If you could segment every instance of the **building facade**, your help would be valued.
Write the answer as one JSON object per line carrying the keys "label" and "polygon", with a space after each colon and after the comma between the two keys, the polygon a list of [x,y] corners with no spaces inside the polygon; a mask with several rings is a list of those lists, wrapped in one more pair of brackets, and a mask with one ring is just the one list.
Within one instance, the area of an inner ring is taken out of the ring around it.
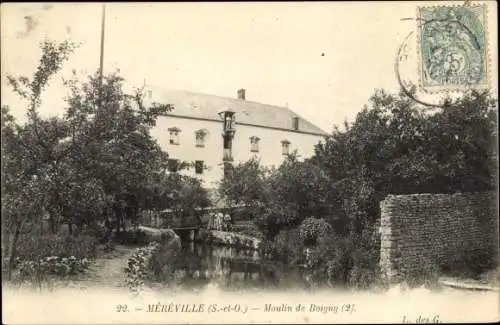
{"label": "building facade", "polygon": [[[195,164],[188,169],[182,170],[182,173],[199,178],[207,188],[216,188],[224,173],[224,160],[235,164],[256,157],[266,166],[279,166],[286,156],[296,150],[302,159],[313,155],[315,145],[324,139],[326,132],[299,116],[287,108],[257,103],[246,100],[245,90],[239,89],[235,98],[229,98],[177,90],[168,90],[147,86],[144,93],[146,106],[154,102],[174,105],[174,110],[168,116],[160,117],[151,132],[161,146],[169,155],[169,170],[174,173],[181,162],[187,162]],[[225,119],[229,111],[234,119]],[[234,130],[229,138],[228,129]]]}

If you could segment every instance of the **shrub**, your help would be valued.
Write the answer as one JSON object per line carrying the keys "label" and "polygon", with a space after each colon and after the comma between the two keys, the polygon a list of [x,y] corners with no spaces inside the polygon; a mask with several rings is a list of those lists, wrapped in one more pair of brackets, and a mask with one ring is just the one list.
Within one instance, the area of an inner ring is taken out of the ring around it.
{"label": "shrub", "polygon": [[323,219],[313,217],[309,217],[304,220],[299,227],[299,231],[301,240],[307,245],[310,243],[315,243],[318,238],[325,237],[333,234],[333,229],[327,221]]}
{"label": "shrub", "polygon": [[152,242],[147,246],[136,249],[128,261],[125,270],[127,277],[127,284],[130,289],[135,292],[139,292],[144,284],[144,283],[148,278],[148,268],[149,260],[154,252],[159,248],[160,244],[156,242]]}
{"label": "shrub", "polygon": [[[20,284],[26,283],[41,284],[55,277],[64,277],[78,274],[85,271],[88,267],[91,259],[96,258],[98,241],[95,237],[84,235],[74,236],[70,235],[50,234],[41,234],[34,232],[22,234],[17,249],[15,261],[11,280]],[[7,271],[9,258],[3,258],[3,264],[4,270]]]}
{"label": "shrub", "polygon": [[323,247],[326,262],[323,266],[328,282],[339,285],[343,285],[349,282],[349,273],[352,268],[353,261],[352,257],[353,243],[350,237],[341,237],[328,241],[328,239],[324,239]]}
{"label": "shrub", "polygon": [[51,278],[55,277],[62,278],[84,272],[89,267],[90,263],[87,258],[79,259],[73,256],[61,258],[57,256],[49,256],[37,261],[16,259],[14,278],[14,282],[36,284],[41,285],[42,282],[46,282]]}
{"label": "shrub", "polygon": [[19,241],[20,244],[17,248],[17,256],[22,260],[29,260],[36,261],[49,256],[56,256],[61,258],[74,256],[76,259],[93,258],[97,255],[97,248],[98,242],[95,237],[84,235],[76,236],[66,235],[68,236],[54,235],[41,235],[25,234]]}
{"label": "shrub", "polygon": [[431,263],[423,263],[419,268],[408,270],[401,270],[400,275],[402,278],[404,284],[410,288],[422,286],[433,289],[438,287],[439,271],[439,267],[435,263],[429,262]]}
{"label": "shrub", "polygon": [[497,266],[493,253],[478,246],[470,243],[465,243],[459,248],[456,254],[443,260],[441,267],[441,271],[447,275],[468,278],[479,279],[482,274],[491,270]]}
{"label": "shrub", "polygon": [[283,230],[276,236],[273,257],[284,263],[291,265],[296,264],[303,264],[303,258],[302,254],[304,247],[303,243],[300,239],[300,233],[299,229],[294,229],[290,230]]}
{"label": "shrub", "polygon": [[272,247],[269,255],[291,265],[297,265],[301,264],[314,271],[311,275],[311,280],[316,283],[327,282],[333,285],[347,285],[357,288],[367,288],[373,285],[383,285],[379,268],[379,243],[374,235],[375,226],[366,225],[360,234],[353,233],[346,235],[340,235],[336,233],[326,220],[314,218],[308,218],[296,229],[281,232],[277,235],[273,244],[268,246]]}
{"label": "shrub", "polygon": [[244,248],[248,248],[255,249],[257,248],[255,242],[260,242],[257,239],[240,234],[230,232],[220,231],[209,231],[203,235],[205,243],[213,245],[218,245],[234,247],[239,249]]}
{"label": "shrub", "polygon": [[247,227],[237,230],[236,232],[244,235],[247,236],[256,238],[261,239],[264,237],[263,233],[258,228],[254,227]]}
{"label": "shrub", "polygon": [[267,259],[276,259],[277,255],[282,252],[277,251],[276,245],[273,241],[265,240],[264,240],[260,243],[259,248],[261,251],[263,257]]}
{"label": "shrub", "polygon": [[383,285],[381,271],[379,265],[378,251],[370,248],[360,247],[351,252],[350,256],[352,260],[352,267],[349,271],[348,278],[349,287],[366,289],[375,285]]}
{"label": "shrub", "polygon": [[128,231],[124,231],[116,233],[116,235],[115,240],[119,243],[123,244],[124,245],[143,245],[147,244],[147,235],[145,231],[139,230],[126,230]]}
{"label": "shrub", "polygon": [[148,245],[137,249],[129,259],[125,271],[127,275],[127,283],[129,288],[135,292],[139,292],[144,284],[148,282],[171,280],[173,276],[177,259],[179,255],[181,247],[179,237],[173,232],[163,232],[161,242],[152,242]]}
{"label": "shrub", "polygon": [[164,281],[172,279],[179,256],[181,247],[180,240],[177,238],[168,238],[161,242],[152,253],[147,266],[152,276],[151,280],[158,281]]}

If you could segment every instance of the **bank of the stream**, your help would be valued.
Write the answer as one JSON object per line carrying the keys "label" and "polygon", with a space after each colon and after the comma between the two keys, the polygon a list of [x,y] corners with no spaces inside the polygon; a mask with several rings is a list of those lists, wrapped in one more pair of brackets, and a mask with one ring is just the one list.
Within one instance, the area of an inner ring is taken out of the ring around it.
{"label": "bank of the stream", "polygon": [[283,288],[298,287],[307,287],[307,269],[286,266],[275,261],[262,259],[260,253],[261,240],[242,234],[216,230],[205,231],[199,236],[190,240],[183,239],[170,229],[156,229],[145,227],[139,228],[146,233],[146,237],[156,239],[147,245],[137,249],[130,257],[127,263],[128,282],[131,289],[135,291],[144,285],[188,288],[192,289],[201,288],[211,283],[215,283],[219,286],[233,289],[267,287],[279,287]]}

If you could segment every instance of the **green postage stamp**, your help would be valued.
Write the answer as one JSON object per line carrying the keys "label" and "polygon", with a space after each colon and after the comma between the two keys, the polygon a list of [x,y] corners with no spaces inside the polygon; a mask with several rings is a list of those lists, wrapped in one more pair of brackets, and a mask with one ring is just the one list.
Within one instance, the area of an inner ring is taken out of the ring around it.
{"label": "green postage stamp", "polygon": [[418,8],[419,40],[418,50],[419,58],[420,85],[427,91],[456,90],[471,88],[475,89],[488,87],[488,57],[486,23],[486,5],[469,7],[465,6],[435,6]]}

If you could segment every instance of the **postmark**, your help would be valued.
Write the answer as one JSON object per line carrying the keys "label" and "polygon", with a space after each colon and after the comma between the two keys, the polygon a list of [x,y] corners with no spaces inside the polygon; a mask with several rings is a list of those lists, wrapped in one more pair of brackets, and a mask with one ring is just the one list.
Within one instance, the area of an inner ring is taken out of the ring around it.
{"label": "postmark", "polygon": [[477,6],[435,6],[418,8],[418,53],[420,86],[426,91],[447,91],[473,89],[483,89],[488,87],[489,82],[487,38],[486,27],[486,6],[481,5]]}

